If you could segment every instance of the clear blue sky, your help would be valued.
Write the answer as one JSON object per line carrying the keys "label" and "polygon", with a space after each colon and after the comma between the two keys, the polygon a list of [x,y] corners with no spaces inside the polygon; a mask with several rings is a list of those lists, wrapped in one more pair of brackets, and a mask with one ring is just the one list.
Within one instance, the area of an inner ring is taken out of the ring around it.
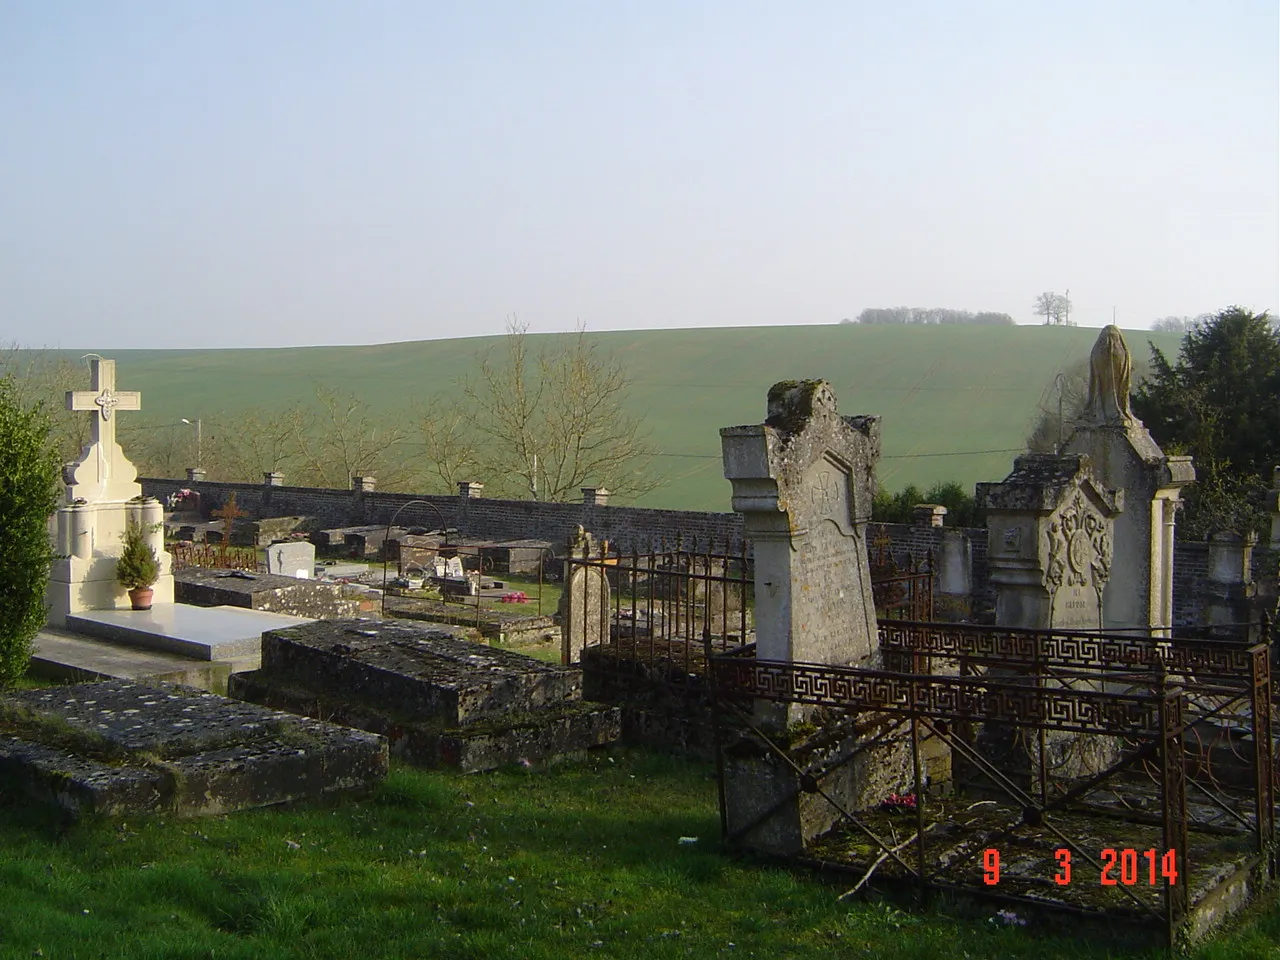
{"label": "clear blue sky", "polygon": [[493,2],[0,0],[0,341],[63,347],[187,347],[365,343],[498,333],[511,313],[540,331],[835,322],[868,306],[916,305],[1005,311],[1028,323],[1037,293],[1069,288],[1081,324],[1141,327],[1164,315],[1198,314],[1234,303],[1274,311],[1280,304],[1280,28],[1275,0],[1120,2],[722,2],[623,0]]}

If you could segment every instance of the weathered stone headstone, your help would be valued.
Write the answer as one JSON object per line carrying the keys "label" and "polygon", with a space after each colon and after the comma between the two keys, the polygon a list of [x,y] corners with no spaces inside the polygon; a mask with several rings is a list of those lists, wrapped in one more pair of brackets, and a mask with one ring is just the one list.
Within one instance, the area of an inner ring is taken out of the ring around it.
{"label": "weathered stone headstone", "polygon": [[1209,540],[1209,568],[1206,588],[1205,625],[1219,633],[1256,642],[1249,625],[1257,619],[1257,608],[1258,585],[1252,574],[1253,551],[1257,543],[1257,534],[1250,532],[1244,536],[1229,530],[1214,533]]}
{"label": "weathered stone headstone", "polygon": [[973,572],[972,544],[967,534],[957,528],[944,531],[939,547],[937,565],[937,597],[935,601],[937,619],[955,621],[967,619],[972,614]]}
{"label": "weathered stone headstone", "polygon": [[987,510],[989,575],[996,592],[996,624],[1002,626],[1047,629],[1054,628],[1100,630],[1103,624],[1103,604],[1113,568],[1114,519],[1122,506],[1121,494],[1101,488],[1090,471],[1088,458],[1082,455],[1027,454],[1016,459],[1014,469],[1003,482],[977,484],[977,497]]}
{"label": "weathered stone headstone", "polygon": [[1107,629],[1148,631],[1167,636],[1173,621],[1173,568],[1175,519],[1181,488],[1196,478],[1190,457],[1166,457],[1130,407],[1132,358],[1119,328],[1109,325],[1102,330],[1091,353],[1089,392],[1082,420],[1064,444],[1064,452],[1089,455],[1094,477],[1103,488],[1123,491],[1126,508],[1114,521],[1114,587],[1106,593],[1102,622]]}
{"label": "weathered stone headstone", "polygon": [[[865,530],[870,515],[880,440],[877,418],[840,416],[830,384],[820,380],[779,382],[768,391],[768,417],[763,425],[730,427],[721,430],[725,475],[733,485],[733,508],[744,515],[744,532],[754,549],[756,650],[758,660],[877,666],[878,635]],[[728,828],[744,845],[770,854],[793,855],[840,817],[835,800],[846,809],[862,809],[905,787],[911,780],[909,749],[900,738],[889,737],[873,747],[865,743],[879,719],[862,717],[837,729],[805,732],[813,713],[795,705],[757,704],[755,722],[824,773],[820,793],[798,787],[795,770],[764,745],[752,741],[725,753],[724,800]]]}
{"label": "weathered stone headstone", "polygon": [[274,543],[266,548],[267,573],[293,577],[299,579],[310,579],[314,577],[315,563],[315,546],[309,542],[293,540]]}
{"label": "weathered stone headstone", "polygon": [[[580,662],[584,647],[601,645],[610,637],[611,611],[611,590],[606,571],[602,565],[577,564],[566,562],[565,588],[561,595],[557,618],[561,626],[562,645],[561,658],[563,664]],[[604,556],[603,545],[579,525],[568,549],[570,559],[602,562]]]}
{"label": "weathered stone headstone", "polygon": [[160,564],[159,576],[153,587],[155,604],[172,603],[173,587],[170,555],[164,551],[163,506],[158,500],[143,496],[136,469],[116,441],[116,414],[141,409],[140,393],[115,391],[115,362],[96,357],[91,358],[92,390],[67,392],[67,408],[88,413],[91,423],[91,439],[78,461],[65,467],[66,499],[55,515],[57,559],[53,562],[47,594],[50,625],[63,626],[69,613],[130,607],[126,589],[116,581],[116,562],[123,550],[122,535],[130,523],[143,528]]}
{"label": "weathered stone headstone", "polygon": [[758,656],[762,659],[849,665],[867,661],[876,650],[877,630],[865,533],[875,488],[874,473],[880,450],[879,419],[870,416],[844,417],[838,413],[835,395],[827,381],[785,381],[774,385],[768,393],[768,416],[764,424],[721,429],[725,477],[733,484],[733,509],[744,516],[744,534],[754,547],[756,600],[755,617]]}

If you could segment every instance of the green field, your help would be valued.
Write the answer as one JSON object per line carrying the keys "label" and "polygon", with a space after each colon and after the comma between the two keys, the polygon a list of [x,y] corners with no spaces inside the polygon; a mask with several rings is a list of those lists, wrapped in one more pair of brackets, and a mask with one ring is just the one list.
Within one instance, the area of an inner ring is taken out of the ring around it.
{"label": "green field", "polygon": [[[825,325],[616,332],[588,335],[624,362],[633,380],[632,409],[644,418],[662,455],[656,463],[666,483],[639,502],[643,506],[728,511],[730,490],[721,474],[718,427],[762,421],[767,387],[782,379],[825,378],[833,383],[843,411],[883,417],[883,456],[878,477],[891,490],[952,479],[966,485],[1005,477],[1036,416],[1037,405],[1052,400],[1054,374],[1087,358],[1097,329],[1035,326],[1001,327]],[[359,394],[378,411],[404,411],[448,390],[474,367],[476,353],[499,337],[364,346],[202,351],[98,351],[119,361],[119,389],[141,390],[146,419],[161,425],[263,405],[313,399],[316,382]],[[1137,362],[1146,361],[1150,339],[1171,355],[1179,345],[1178,335],[1134,331],[1126,335]],[[569,335],[531,335],[534,348],[545,339]]]}

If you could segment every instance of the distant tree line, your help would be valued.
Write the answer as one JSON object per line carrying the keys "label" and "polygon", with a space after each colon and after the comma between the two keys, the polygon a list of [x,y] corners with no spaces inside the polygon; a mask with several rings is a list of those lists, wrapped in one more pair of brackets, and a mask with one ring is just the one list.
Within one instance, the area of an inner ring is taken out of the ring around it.
{"label": "distant tree line", "polygon": [[1009,314],[988,311],[976,312],[944,308],[925,308],[900,306],[889,308],[867,308],[859,313],[856,320],[845,319],[842,323],[881,324],[956,325],[1015,325],[1015,321]]}
{"label": "distant tree line", "polygon": [[914,508],[920,504],[930,504],[941,505],[947,507],[946,525],[958,527],[980,527],[985,525],[985,512],[978,507],[975,496],[953,481],[936,484],[924,493],[914,483],[895,493],[890,493],[883,485],[879,486],[873,500],[872,521],[879,522],[909,524],[914,521]]}

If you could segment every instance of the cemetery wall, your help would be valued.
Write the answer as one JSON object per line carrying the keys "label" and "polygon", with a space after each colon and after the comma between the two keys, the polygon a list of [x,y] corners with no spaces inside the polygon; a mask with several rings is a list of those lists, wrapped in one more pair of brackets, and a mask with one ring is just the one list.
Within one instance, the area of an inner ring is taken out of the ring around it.
{"label": "cemetery wall", "polygon": [[[742,521],[739,514],[667,510],[591,504],[501,500],[450,495],[418,495],[222,482],[141,478],[144,493],[162,500],[182,487],[200,492],[204,514],[221,505],[233,491],[239,506],[252,516],[310,516],[326,527],[385,523],[403,506],[397,525],[436,528],[442,520],[465,536],[498,540],[533,538],[566,545],[578,524],[623,552],[643,551],[681,543],[703,549],[711,541],[714,550],[736,552],[742,544]],[[1174,623],[1191,626],[1202,621],[1207,602],[1208,544],[1179,541],[1175,557]],[[879,537],[888,536],[895,562],[905,567],[908,555],[918,558],[931,551],[938,553],[944,532],[957,528],[904,524],[873,524],[868,527],[871,544]],[[994,609],[994,593],[988,580],[986,528],[965,528],[972,549],[973,575],[972,616],[987,620]],[[1254,551],[1254,578],[1275,577],[1280,554],[1260,544]],[[425,500],[430,506],[407,503]]]}

